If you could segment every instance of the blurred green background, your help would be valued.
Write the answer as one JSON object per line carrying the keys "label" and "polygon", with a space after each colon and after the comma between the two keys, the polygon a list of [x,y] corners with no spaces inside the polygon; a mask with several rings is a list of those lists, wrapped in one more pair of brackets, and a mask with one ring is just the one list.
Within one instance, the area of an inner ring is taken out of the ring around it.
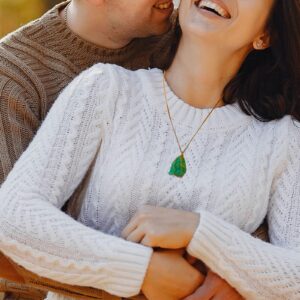
{"label": "blurred green background", "polygon": [[58,3],[63,1],[61,0],[0,0],[0,37],[1,37],[43,14],[47,10],[52,7]]}

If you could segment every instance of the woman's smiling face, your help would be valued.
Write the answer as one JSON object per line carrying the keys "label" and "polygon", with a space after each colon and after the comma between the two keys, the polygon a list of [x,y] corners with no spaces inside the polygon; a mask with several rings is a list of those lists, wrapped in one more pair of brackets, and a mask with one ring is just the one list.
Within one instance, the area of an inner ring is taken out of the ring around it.
{"label": "woman's smiling face", "polygon": [[266,24],[273,7],[275,0],[182,0],[179,11],[180,24],[183,32],[183,36],[190,36],[194,39],[198,37],[207,41],[215,43],[223,50],[236,51],[243,49],[251,50],[254,41],[264,36],[265,42],[267,42]]}

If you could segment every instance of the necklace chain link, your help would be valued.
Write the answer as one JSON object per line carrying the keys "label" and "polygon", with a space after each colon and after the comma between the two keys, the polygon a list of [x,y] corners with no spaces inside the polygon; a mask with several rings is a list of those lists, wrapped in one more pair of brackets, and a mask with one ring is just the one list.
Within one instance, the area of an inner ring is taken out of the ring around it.
{"label": "necklace chain link", "polygon": [[201,123],[199,127],[191,139],[184,148],[185,149],[182,149],[173,123],[169,107],[168,102],[166,90],[166,75],[164,70],[163,77],[163,85],[164,95],[167,111],[168,115],[174,134],[180,151],[182,155],[184,154],[190,145],[191,143],[202,128],[205,123],[221,101],[221,99],[219,99],[210,111],[205,118]]}

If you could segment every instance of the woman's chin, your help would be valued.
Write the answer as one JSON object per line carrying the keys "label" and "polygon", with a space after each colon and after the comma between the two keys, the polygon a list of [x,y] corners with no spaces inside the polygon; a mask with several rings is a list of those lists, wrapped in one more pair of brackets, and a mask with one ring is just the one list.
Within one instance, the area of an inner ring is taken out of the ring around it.
{"label": "woman's chin", "polygon": [[201,36],[206,34],[210,34],[214,32],[217,33],[224,34],[226,29],[233,23],[234,19],[233,17],[223,17],[211,11],[197,7],[194,3],[194,5],[187,7],[181,7],[179,12],[179,16],[180,24],[184,32],[184,27],[191,28],[194,34],[198,32]]}

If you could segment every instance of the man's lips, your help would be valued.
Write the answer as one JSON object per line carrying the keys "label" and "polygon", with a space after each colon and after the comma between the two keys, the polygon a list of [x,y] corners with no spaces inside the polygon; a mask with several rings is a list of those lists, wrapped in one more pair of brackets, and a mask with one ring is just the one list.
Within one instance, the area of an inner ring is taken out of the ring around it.
{"label": "man's lips", "polygon": [[171,0],[162,0],[158,2],[154,5],[154,9],[155,8],[162,10],[171,8],[173,5],[173,1]]}

